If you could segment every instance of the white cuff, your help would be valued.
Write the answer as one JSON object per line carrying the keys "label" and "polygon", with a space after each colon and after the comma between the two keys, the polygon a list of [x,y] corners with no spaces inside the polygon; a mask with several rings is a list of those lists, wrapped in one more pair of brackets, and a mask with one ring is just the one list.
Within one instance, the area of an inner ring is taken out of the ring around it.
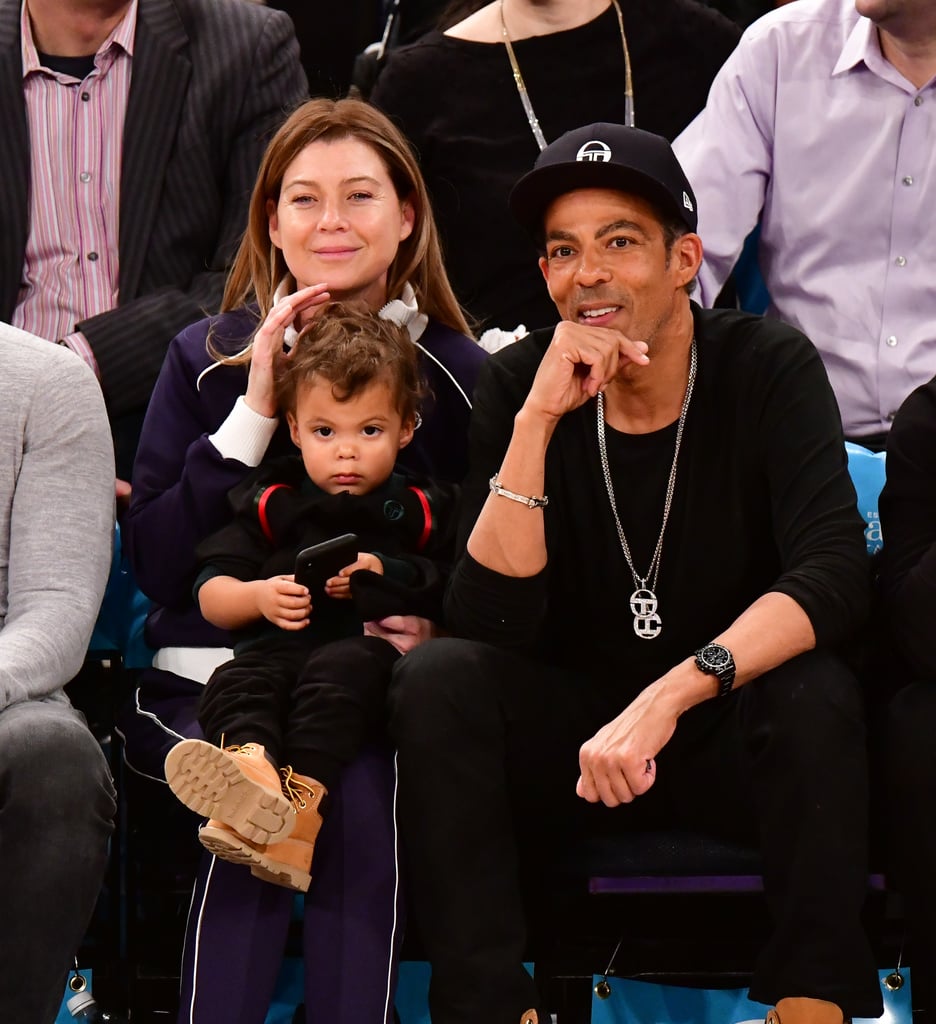
{"label": "white cuff", "polygon": [[239,396],[229,415],[214,434],[209,435],[209,439],[223,458],[235,459],[250,467],[259,465],[276,430],[279,421],[277,417],[268,418],[257,413],[247,405],[244,396]]}

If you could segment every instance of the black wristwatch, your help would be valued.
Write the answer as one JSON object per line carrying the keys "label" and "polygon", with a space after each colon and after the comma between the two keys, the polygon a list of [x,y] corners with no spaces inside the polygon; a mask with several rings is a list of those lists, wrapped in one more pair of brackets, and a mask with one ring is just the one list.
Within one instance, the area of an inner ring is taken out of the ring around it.
{"label": "black wristwatch", "polygon": [[731,692],[736,672],[736,666],[731,652],[721,644],[715,643],[709,643],[695,652],[695,659],[697,667],[704,673],[714,675],[719,681],[718,697],[725,697]]}

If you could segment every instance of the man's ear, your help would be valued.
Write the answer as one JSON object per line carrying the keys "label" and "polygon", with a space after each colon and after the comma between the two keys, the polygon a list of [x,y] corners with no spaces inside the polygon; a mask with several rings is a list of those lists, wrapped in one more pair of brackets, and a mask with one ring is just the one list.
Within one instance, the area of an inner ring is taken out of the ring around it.
{"label": "man's ear", "polygon": [[539,256],[538,265],[544,278],[548,287],[549,277],[549,263],[545,256]]}
{"label": "man's ear", "polygon": [[671,259],[677,273],[678,287],[682,288],[696,277],[700,268],[703,258],[703,248],[701,238],[696,234],[690,232],[679,237],[673,244]]}
{"label": "man's ear", "polygon": [[286,415],[290,433],[290,436],[295,446],[301,448],[299,434],[297,418],[293,412],[288,411]]}

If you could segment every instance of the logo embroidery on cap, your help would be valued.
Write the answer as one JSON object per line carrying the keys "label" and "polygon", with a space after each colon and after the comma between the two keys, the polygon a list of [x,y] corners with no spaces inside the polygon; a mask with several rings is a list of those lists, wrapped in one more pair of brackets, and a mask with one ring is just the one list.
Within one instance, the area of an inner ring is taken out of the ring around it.
{"label": "logo embroidery on cap", "polygon": [[612,154],[609,146],[599,140],[591,140],[583,145],[578,151],[576,157],[576,161],[599,162],[610,162]]}
{"label": "logo embroidery on cap", "polygon": [[687,193],[684,190],[682,195],[684,207],[690,211],[694,212],[694,208],[691,200]]}

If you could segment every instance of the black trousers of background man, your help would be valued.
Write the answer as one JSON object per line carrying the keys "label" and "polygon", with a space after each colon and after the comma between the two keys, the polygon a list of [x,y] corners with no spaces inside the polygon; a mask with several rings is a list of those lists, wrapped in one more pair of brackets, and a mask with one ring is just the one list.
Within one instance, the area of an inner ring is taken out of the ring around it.
{"label": "black trousers of background man", "polygon": [[936,744],[933,739],[936,726],[936,684],[929,681],[914,683],[900,690],[890,703],[887,720],[887,745],[882,754],[884,770],[880,773],[886,783],[880,799],[884,809],[888,850],[902,897],[911,943],[910,961],[912,968],[914,1008],[926,1010],[928,1021],[936,1017]]}
{"label": "black trousers of background man", "polygon": [[218,668],[209,680],[199,705],[198,718],[207,739],[214,743],[234,744],[261,743],[279,766],[290,764],[297,773],[315,779],[331,790],[342,768],[352,761],[365,743],[381,733],[385,720],[386,696],[393,665],[400,655],[390,643],[377,637],[354,636],[312,649],[301,643],[262,644],[248,650]]}
{"label": "black trousers of background man", "polygon": [[540,1005],[532,981],[522,967],[526,931],[519,880],[524,848],[517,837],[531,839],[533,855],[591,829],[620,831],[677,826],[757,842],[762,850],[765,892],[775,927],[759,957],[750,997],[768,1004],[791,995],[833,1000],[849,1016],[877,1016],[883,1011],[874,960],[859,919],[867,884],[867,772],[862,701],[857,681],[836,657],[816,652],[802,655],[723,699],[707,701],[681,716],[674,736],[658,757],[656,785],[629,806],[613,809],[590,805],[575,796],[579,746],[627,705],[624,672],[598,680],[573,675],[470,640],[439,639],[423,645],[397,664],[391,689],[391,735],[398,747],[399,816],[410,881],[409,904],[433,967],[430,1001],[433,1024],[515,1024],[526,1009]]}

